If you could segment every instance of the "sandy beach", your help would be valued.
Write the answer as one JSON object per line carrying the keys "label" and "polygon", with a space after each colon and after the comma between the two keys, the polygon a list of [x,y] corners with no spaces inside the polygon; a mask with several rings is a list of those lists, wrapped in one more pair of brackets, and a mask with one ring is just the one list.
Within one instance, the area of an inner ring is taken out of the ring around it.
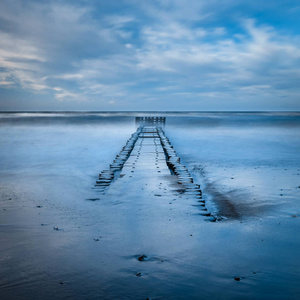
{"label": "sandy beach", "polygon": [[[298,257],[300,249],[300,164],[300,117],[299,113],[164,113],[152,115],[167,117],[163,130],[194,183],[201,185],[202,197],[193,192],[187,192],[178,181],[180,176],[173,174],[167,164],[166,154],[158,134],[150,132],[137,139],[122,168],[116,172],[113,180],[104,188],[96,184],[102,171],[108,169],[137,128],[135,117],[149,114],[126,113],[28,114],[1,113],[0,118],[0,206],[0,299],[299,299],[300,264]],[[220,220],[214,220],[207,214],[222,216]]]}

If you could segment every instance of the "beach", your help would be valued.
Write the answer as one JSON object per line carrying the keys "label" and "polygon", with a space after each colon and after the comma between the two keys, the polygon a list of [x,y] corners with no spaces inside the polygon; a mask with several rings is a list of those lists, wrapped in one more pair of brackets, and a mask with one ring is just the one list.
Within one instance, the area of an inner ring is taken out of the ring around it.
{"label": "beach", "polygon": [[[170,113],[54,113],[0,113],[0,204],[0,299],[277,299],[299,299],[300,263],[298,257],[300,246],[299,232],[300,224],[300,113]],[[195,183],[200,185],[205,208],[196,196],[182,193],[177,178],[168,168],[164,150],[157,136],[137,142],[121,170],[106,189],[95,186],[101,172],[108,169],[137,128],[136,116],[157,116],[167,118],[162,130]],[[219,220],[212,220],[207,214],[221,216]]]}

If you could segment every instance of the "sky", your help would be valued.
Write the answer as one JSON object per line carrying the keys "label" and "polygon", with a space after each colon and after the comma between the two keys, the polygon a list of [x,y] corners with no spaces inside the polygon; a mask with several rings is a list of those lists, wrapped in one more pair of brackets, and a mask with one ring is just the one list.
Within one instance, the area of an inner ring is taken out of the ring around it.
{"label": "sky", "polygon": [[41,0],[0,0],[0,111],[163,111],[300,111],[300,0],[209,0],[67,0],[63,1]]}

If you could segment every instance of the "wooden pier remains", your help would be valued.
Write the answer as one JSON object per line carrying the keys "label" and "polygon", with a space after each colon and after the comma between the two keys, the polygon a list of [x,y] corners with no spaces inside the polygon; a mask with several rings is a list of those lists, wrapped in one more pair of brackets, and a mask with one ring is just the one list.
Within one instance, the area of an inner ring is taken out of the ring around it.
{"label": "wooden pier remains", "polygon": [[[195,183],[186,166],[181,163],[180,158],[171,144],[163,129],[166,122],[166,117],[136,117],[135,121],[138,128],[130,137],[125,145],[109,167],[109,169],[103,171],[99,174],[99,178],[96,182],[96,186],[101,194],[104,195],[109,187],[117,180],[122,180],[127,171],[128,177],[132,177],[132,174],[139,163],[143,165],[144,171],[146,167],[152,169],[157,168],[153,176],[158,176],[164,164],[166,166],[165,170],[169,170],[169,173],[176,178],[176,184],[180,187],[175,191],[187,197],[193,197],[197,203],[201,211],[201,215],[209,217],[211,221],[219,221],[223,218],[214,213],[209,213],[206,207],[205,201],[202,197],[202,192],[199,184]],[[131,173],[128,173],[130,167]]]}

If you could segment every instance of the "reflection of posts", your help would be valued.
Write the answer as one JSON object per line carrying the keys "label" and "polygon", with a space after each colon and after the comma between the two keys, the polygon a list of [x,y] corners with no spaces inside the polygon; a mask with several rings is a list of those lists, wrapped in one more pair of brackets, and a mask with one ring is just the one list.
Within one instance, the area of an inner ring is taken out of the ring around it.
{"label": "reflection of posts", "polygon": [[149,125],[162,127],[164,126],[166,121],[166,117],[136,117],[135,120],[136,125],[139,126],[145,126]]}

